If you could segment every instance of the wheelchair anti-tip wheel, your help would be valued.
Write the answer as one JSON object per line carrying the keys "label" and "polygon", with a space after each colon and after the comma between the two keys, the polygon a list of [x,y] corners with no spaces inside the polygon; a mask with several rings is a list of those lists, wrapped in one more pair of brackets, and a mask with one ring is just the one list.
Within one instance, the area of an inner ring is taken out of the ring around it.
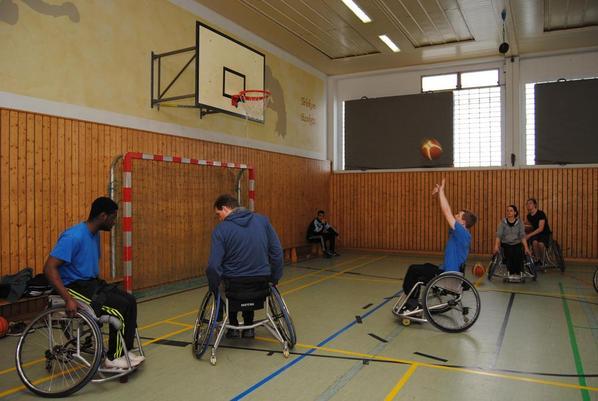
{"label": "wheelchair anti-tip wheel", "polygon": [[480,301],[479,294],[472,283],[465,279],[461,274],[448,272],[441,274],[430,281],[426,287],[423,300],[424,312],[428,321],[437,328],[443,331],[450,332],[461,332],[466,330],[473,325],[478,318],[480,313]]}
{"label": "wheelchair anti-tip wheel", "polygon": [[287,307],[282,297],[276,287],[272,286],[270,296],[269,294],[268,300],[275,324],[278,329],[287,343],[289,348],[293,349],[296,343],[296,334],[293,322]]}
{"label": "wheelchair anti-tip wheel", "polygon": [[[215,296],[212,291],[208,291],[203,299],[196,319],[193,336],[192,349],[193,353],[197,359],[200,359],[205,352],[213,335],[217,322],[220,305],[220,295]],[[215,356],[214,358],[214,365],[215,363]]]}
{"label": "wheelchair anti-tip wheel", "polygon": [[103,346],[101,331],[95,319],[84,310],[80,310],[72,317],[67,316],[66,310],[63,306],[49,308],[31,322],[25,330],[18,343],[16,353],[16,364],[18,375],[27,388],[38,395],[51,398],[64,397],[74,393],[80,389],[91,380],[96,373],[102,360]]}

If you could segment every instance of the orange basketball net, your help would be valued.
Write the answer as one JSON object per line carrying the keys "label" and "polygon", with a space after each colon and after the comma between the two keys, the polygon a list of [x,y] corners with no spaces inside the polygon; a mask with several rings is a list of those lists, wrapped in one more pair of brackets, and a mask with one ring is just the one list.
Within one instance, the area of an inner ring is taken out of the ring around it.
{"label": "orange basketball net", "polygon": [[265,110],[271,99],[271,92],[267,90],[244,90],[235,95],[232,96],[231,103],[234,107],[241,107],[245,114],[246,118],[257,120],[263,120]]}

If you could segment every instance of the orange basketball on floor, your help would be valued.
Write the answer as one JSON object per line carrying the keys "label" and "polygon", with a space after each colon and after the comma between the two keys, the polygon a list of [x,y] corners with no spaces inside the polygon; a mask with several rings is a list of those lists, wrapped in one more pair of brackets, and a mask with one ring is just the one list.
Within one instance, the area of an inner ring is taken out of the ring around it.
{"label": "orange basketball on floor", "polygon": [[473,274],[477,277],[481,277],[484,275],[485,271],[485,270],[484,266],[479,263],[477,263],[473,266],[472,270]]}
{"label": "orange basketball on floor", "polygon": [[428,160],[433,160],[437,159],[441,156],[443,151],[440,143],[436,139],[432,138],[425,138],[421,145],[420,150],[423,157]]}
{"label": "orange basketball on floor", "polygon": [[8,321],[4,318],[5,317],[0,316],[0,338],[1,338],[5,337],[8,331],[9,325]]}

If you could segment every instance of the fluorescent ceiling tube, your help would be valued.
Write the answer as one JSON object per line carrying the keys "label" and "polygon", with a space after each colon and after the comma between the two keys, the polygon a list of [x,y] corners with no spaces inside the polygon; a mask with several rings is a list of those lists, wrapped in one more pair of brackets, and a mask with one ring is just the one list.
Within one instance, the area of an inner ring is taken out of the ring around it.
{"label": "fluorescent ceiling tube", "polygon": [[352,0],[342,0],[342,1],[363,23],[368,23],[372,21],[370,17]]}
{"label": "fluorescent ceiling tube", "polygon": [[395,53],[400,51],[399,47],[386,35],[379,35],[379,38]]}

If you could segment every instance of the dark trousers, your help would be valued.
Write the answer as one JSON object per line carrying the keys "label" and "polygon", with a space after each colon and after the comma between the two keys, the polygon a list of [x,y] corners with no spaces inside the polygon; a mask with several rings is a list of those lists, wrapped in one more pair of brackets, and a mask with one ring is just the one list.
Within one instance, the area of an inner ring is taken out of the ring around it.
{"label": "dark trousers", "polygon": [[[423,264],[416,264],[409,266],[408,270],[404,278],[403,287],[405,294],[408,294],[413,288],[417,282],[422,282],[426,284],[432,279],[438,275],[442,272],[439,267],[433,264],[429,263]],[[419,295],[419,289],[412,294],[411,298],[417,298]]]}
{"label": "dark trousers", "polygon": [[335,239],[338,234],[333,231],[329,232],[320,234],[308,237],[308,241],[312,243],[320,243],[323,251],[328,252],[335,253]]}
{"label": "dark trousers", "polygon": [[[98,316],[107,314],[117,317],[121,322],[121,327],[119,330],[125,341],[125,344],[128,350],[132,349],[134,344],[135,332],[137,325],[137,306],[136,299],[131,295],[119,289],[114,285],[107,284],[104,280],[93,279],[91,280],[82,280],[71,283],[67,287],[70,294],[76,299],[84,302],[90,305]],[[117,341],[117,332],[110,324],[109,333],[109,342],[107,355],[110,360],[124,355],[122,347],[119,341]]]}
{"label": "dark trousers", "polygon": [[508,270],[510,274],[520,274],[522,270],[522,266],[524,261],[524,252],[523,247],[521,243],[512,245],[501,243],[506,265]]}
{"label": "dark trousers", "polygon": [[[254,318],[254,313],[253,309],[248,311],[242,311],[243,320],[243,324],[245,325],[249,325],[253,324]],[[240,311],[236,311],[230,310],[229,313],[230,313],[229,318],[229,323],[232,325],[237,326],[239,325],[238,318],[238,312]]]}

